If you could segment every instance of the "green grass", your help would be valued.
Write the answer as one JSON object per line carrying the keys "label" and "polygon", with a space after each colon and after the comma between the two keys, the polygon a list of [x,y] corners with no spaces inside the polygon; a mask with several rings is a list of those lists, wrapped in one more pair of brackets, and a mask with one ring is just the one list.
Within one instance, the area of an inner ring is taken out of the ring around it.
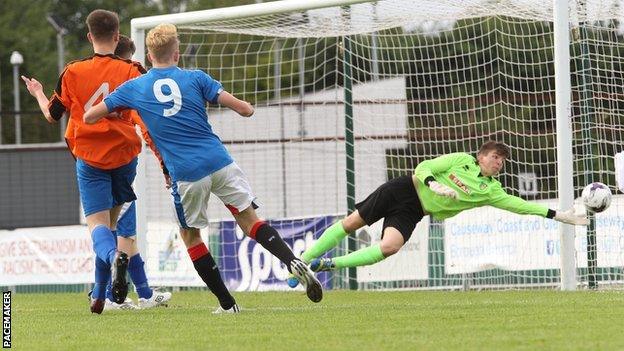
{"label": "green grass", "polygon": [[299,292],[236,293],[235,297],[244,310],[240,315],[212,315],[211,311],[216,307],[216,299],[206,291],[176,292],[169,307],[146,310],[105,312],[101,315],[90,314],[84,294],[13,294],[13,348],[24,350],[296,350],[611,350],[624,350],[624,293],[616,292],[501,291],[497,292],[360,292],[348,291],[326,292],[324,299],[320,304],[312,304]]}

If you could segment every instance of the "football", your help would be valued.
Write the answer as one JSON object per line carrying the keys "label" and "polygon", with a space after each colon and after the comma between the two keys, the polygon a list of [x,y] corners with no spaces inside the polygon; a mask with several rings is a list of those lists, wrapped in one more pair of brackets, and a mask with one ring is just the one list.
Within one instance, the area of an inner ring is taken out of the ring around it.
{"label": "football", "polygon": [[603,211],[607,209],[611,202],[612,195],[609,187],[602,183],[598,182],[593,182],[585,187],[582,192],[582,197],[583,203],[587,210],[591,212],[598,213]]}

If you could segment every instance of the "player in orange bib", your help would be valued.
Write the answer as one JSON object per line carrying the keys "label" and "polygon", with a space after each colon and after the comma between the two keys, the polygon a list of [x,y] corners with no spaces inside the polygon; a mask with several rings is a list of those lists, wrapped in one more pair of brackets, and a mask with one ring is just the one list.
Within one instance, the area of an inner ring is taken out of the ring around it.
{"label": "player in orange bib", "polygon": [[121,206],[125,203],[134,201],[136,197],[131,186],[136,174],[137,157],[141,148],[141,142],[135,130],[130,111],[115,112],[93,125],[83,123],[83,113],[99,102],[123,82],[141,75],[145,70],[139,63],[119,58],[113,54],[119,39],[119,20],[116,13],[104,10],[95,10],[88,15],[86,22],[89,30],[87,37],[93,47],[94,55],[68,64],[60,77],[52,98],[48,100],[38,80],[22,77],[30,93],[36,98],[45,117],[52,124],[68,113],[69,120],[65,136],[69,148],[76,160],[76,171],[80,195],[84,213],[91,234],[96,255],[95,272],[95,282],[91,302],[91,312],[100,314],[104,308],[106,282],[112,278],[112,292],[114,303],[124,303],[128,290],[126,276],[129,260],[127,253],[117,251],[116,238],[113,232]]}
{"label": "player in orange bib", "polygon": [[[129,297],[122,303],[117,303],[113,302],[112,287],[110,279],[106,288],[106,296],[104,310],[115,310],[119,309],[128,310],[151,308],[166,304],[170,300],[172,296],[170,292],[154,290],[150,288],[144,266],[145,266],[137,245],[136,212],[135,200],[132,202],[123,204],[122,208],[119,214],[116,229],[112,231],[117,237],[117,244],[118,250],[125,252],[129,258],[128,269],[129,276],[135,286],[135,290],[138,296],[138,302],[136,305]],[[115,55],[126,60],[130,60],[135,50],[134,44],[130,38],[120,34],[119,41],[115,50]],[[133,122],[141,127],[142,136],[160,162],[164,172],[166,181],[168,182],[167,173],[163,165],[160,155],[153,145],[152,141],[140,117],[136,111],[131,110],[131,117]],[[88,293],[91,297],[92,292]]]}

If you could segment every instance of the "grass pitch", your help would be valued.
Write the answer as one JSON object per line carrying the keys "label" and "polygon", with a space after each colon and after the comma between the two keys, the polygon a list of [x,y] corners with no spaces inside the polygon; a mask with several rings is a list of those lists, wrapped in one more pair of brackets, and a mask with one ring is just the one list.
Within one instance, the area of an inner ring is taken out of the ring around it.
{"label": "grass pitch", "polygon": [[388,292],[326,291],[323,302],[313,304],[300,292],[234,293],[243,311],[240,315],[212,315],[211,311],[218,306],[216,300],[209,292],[175,292],[168,307],[135,311],[106,311],[101,315],[90,314],[85,294],[13,294],[13,349],[22,350],[316,350],[624,350],[624,292],[501,291],[497,292],[424,292],[418,291]]}

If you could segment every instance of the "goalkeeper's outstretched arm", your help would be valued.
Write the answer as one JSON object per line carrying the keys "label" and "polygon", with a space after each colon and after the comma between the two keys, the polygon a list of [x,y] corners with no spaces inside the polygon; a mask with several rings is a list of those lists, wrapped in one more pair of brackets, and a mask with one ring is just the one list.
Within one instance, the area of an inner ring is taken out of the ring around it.
{"label": "goalkeeper's outstretched arm", "polygon": [[518,197],[507,194],[502,189],[500,195],[492,202],[492,206],[518,214],[532,214],[553,219],[560,222],[573,225],[588,225],[589,221],[586,215],[583,213],[576,214],[573,208],[564,211],[560,210],[553,210],[539,204],[530,202]]}
{"label": "goalkeeper's outstretched arm", "polygon": [[559,210],[555,211],[554,219],[560,222],[573,225],[581,225],[585,226],[589,224],[589,221],[585,213],[575,213],[574,208],[569,209],[565,211]]}

